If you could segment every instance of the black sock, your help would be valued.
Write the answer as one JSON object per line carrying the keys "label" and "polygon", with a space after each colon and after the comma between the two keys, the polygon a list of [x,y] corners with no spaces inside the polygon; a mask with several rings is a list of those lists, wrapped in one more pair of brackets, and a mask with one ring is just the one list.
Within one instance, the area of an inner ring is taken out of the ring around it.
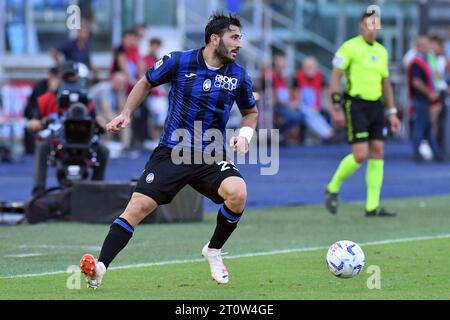
{"label": "black sock", "polygon": [[125,219],[121,218],[117,218],[113,223],[110,228],[110,230],[104,241],[100,254],[98,261],[103,263],[107,269],[109,265],[121,250],[127,245],[133,234],[134,229]]}
{"label": "black sock", "polygon": [[215,230],[213,235],[210,241],[209,248],[221,249],[232,233],[236,229],[238,221],[239,221],[243,213],[243,212],[238,214],[234,213],[224,204],[219,210],[217,217],[217,222]]}

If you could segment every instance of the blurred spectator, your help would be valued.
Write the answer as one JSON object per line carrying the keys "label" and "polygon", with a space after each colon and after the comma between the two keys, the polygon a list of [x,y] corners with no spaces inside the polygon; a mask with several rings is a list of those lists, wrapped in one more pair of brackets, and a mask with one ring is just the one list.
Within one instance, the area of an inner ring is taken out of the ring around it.
{"label": "blurred spectator", "polygon": [[25,117],[28,119],[34,118],[39,111],[38,108],[38,97],[45,93],[49,91],[56,91],[60,83],[60,71],[58,67],[51,67],[48,72],[48,78],[37,82],[37,83],[33,89],[32,93],[29,98],[26,106],[24,112]]}
{"label": "blurred spectator", "polygon": [[[167,95],[168,89],[164,86],[160,86],[151,90],[151,94],[146,101],[147,107],[150,113],[150,117],[151,121],[150,126],[150,137],[151,141],[147,141],[145,145],[146,148],[152,150],[158,145],[158,142],[163,130],[165,120],[167,116],[168,108],[168,102]],[[149,54],[143,58],[141,66],[141,76],[144,76],[146,71],[152,67],[160,58],[159,52],[163,42],[158,38],[150,39],[149,46]]]}
{"label": "blurred spectator", "polygon": [[[3,136],[1,131],[2,131],[5,120],[3,118],[3,107],[2,96],[0,93],[0,163],[5,162],[12,162],[12,157],[10,148],[8,148],[5,144],[4,146]],[[1,68],[0,70],[0,75],[1,73]]]}
{"label": "blurred spectator", "polygon": [[446,77],[446,81],[449,87],[450,87],[450,27],[449,25],[448,29],[446,41],[445,48],[445,53],[447,61]]}
{"label": "blurred spectator", "polygon": [[429,36],[430,50],[428,54],[427,59],[431,69],[433,77],[434,85],[435,90],[438,96],[435,103],[432,104],[431,113],[432,129],[434,136],[438,137],[441,131],[440,124],[442,117],[441,117],[443,109],[443,95],[447,89],[447,85],[445,81],[445,76],[446,60],[444,55],[444,43],[442,38],[439,35],[435,34]]}
{"label": "blurred spectator", "polygon": [[148,52],[148,44],[147,29],[147,25],[143,23],[139,24],[138,24],[134,27],[134,31],[136,32],[138,39],[138,45],[139,55],[142,56],[146,55]]}
{"label": "blurred spectator", "polygon": [[147,70],[151,68],[160,58],[160,50],[162,46],[162,42],[161,39],[157,38],[151,38],[148,44],[149,45],[148,54],[143,57],[140,72],[140,76],[144,76]]}
{"label": "blurred spectator", "polygon": [[287,66],[287,58],[283,55],[276,55],[274,58],[273,69],[269,71],[272,82],[275,121],[274,127],[280,129],[282,143],[299,143],[299,126],[304,123],[304,116],[300,110],[298,104],[291,100],[290,90],[288,86],[288,82],[285,77],[284,73]]}
{"label": "blurred spectator", "polygon": [[333,135],[333,129],[326,120],[326,118],[330,119],[328,112],[322,108],[322,103],[321,98],[324,86],[324,80],[323,75],[319,69],[317,61],[314,57],[306,57],[303,62],[302,68],[296,72],[295,83],[297,102],[305,118],[306,127],[322,139],[327,140],[331,139]]}
{"label": "blurred spectator", "polygon": [[442,92],[447,90],[448,86],[445,80],[445,76],[447,64],[447,59],[445,49],[445,44],[443,38],[436,34],[430,36],[431,51],[435,54],[436,63],[435,74],[435,83],[438,90]]}
{"label": "blurred spectator", "polygon": [[[275,113],[275,92],[272,84],[273,80],[272,69],[274,62],[273,58],[266,61],[261,61],[259,65],[259,76],[257,80],[254,84],[254,92],[255,100],[257,100],[259,111],[258,126],[262,128],[273,129],[280,129],[283,120],[282,117]],[[280,132],[280,142],[284,143],[284,134]]]}
{"label": "blurred spectator", "polygon": [[431,113],[430,109],[432,105],[439,97],[435,90],[432,71],[427,61],[427,57],[430,47],[427,37],[422,36],[417,39],[415,48],[417,53],[412,60],[407,70],[408,84],[412,107],[414,111],[414,115],[412,139],[414,156],[417,161],[424,160],[418,150],[423,139],[427,140],[432,150],[436,160],[442,160],[442,155],[435,137],[432,132]]}
{"label": "blurred spectator", "polygon": [[[127,75],[122,72],[115,72],[110,81],[103,81],[90,88],[89,95],[96,105],[97,116],[99,123],[104,124],[108,123],[122,111],[126,101],[128,89]],[[109,133],[105,133],[105,140],[106,144],[110,150],[110,154],[112,158],[118,157],[122,150],[128,150],[131,146],[131,129],[128,127],[117,134],[120,142],[116,143],[113,141],[116,136]]]}
{"label": "blurred spectator", "polygon": [[145,40],[147,28],[147,25],[144,23],[139,23],[141,24],[137,24],[134,28],[135,33],[136,32],[139,41],[144,40]]}
{"label": "blurred spectator", "polygon": [[444,40],[438,34],[434,34],[429,37],[430,41],[431,49],[429,56],[432,60],[430,63],[433,73],[434,80],[434,84],[436,91],[440,97],[439,101],[440,103],[434,106],[431,111],[431,119],[433,126],[433,133],[437,138],[438,142],[442,148],[444,140],[444,122],[446,114],[445,103],[448,86],[445,77],[446,79],[447,60],[445,56],[445,45]]}
{"label": "blurred spectator", "polygon": [[447,32],[447,37],[445,46],[446,56],[449,60],[450,58],[450,27],[449,25]]}
{"label": "blurred spectator", "polygon": [[414,43],[412,43],[411,47],[405,54],[402,60],[402,63],[405,70],[408,68],[414,58],[417,54],[416,48],[416,44]]}
{"label": "blurred spectator", "polygon": [[[27,104],[24,110],[24,114],[25,118],[29,120],[38,117],[39,112],[38,105],[38,97],[49,91],[56,91],[60,83],[60,72],[58,67],[52,67],[48,72],[48,78],[40,81],[36,84],[29,98],[28,99]],[[25,129],[25,137],[24,141],[25,145],[25,150],[27,154],[34,154],[35,138],[35,134]]]}
{"label": "blurred spectator", "polygon": [[[121,44],[114,50],[113,57],[113,63],[111,69],[111,79],[118,71],[126,75],[128,86],[127,95],[136,83],[139,77],[139,71],[140,58],[138,44],[139,46],[139,34],[134,30],[128,30],[123,33]],[[132,120],[131,131],[131,146],[125,146],[124,152],[129,154],[133,157],[137,155],[136,151],[131,149],[140,149],[148,134],[147,122],[148,114],[144,103],[135,112]]]}
{"label": "blurred spectator", "polygon": [[[93,78],[97,78],[97,71],[93,66],[91,62],[91,54],[90,31],[90,26],[86,23],[82,23],[80,29],[77,30],[77,34],[76,39],[69,40],[64,43],[58,48],[49,50],[51,55],[59,66],[63,66],[65,61],[71,61],[83,64],[90,71]],[[61,53],[64,57],[64,62],[60,57]]]}
{"label": "blurred spectator", "polygon": [[111,74],[111,78],[116,72],[122,72],[126,74],[129,85],[129,92],[133,85],[137,82],[138,72],[139,55],[138,46],[139,38],[137,33],[133,30],[128,30],[123,33],[122,37],[122,41],[120,45],[114,49],[113,56],[113,60],[112,65],[110,70]]}

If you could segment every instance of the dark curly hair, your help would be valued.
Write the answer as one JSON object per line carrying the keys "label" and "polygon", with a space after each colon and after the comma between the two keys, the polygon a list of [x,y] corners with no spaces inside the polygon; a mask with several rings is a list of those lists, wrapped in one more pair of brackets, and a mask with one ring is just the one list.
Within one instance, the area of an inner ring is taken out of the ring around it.
{"label": "dark curly hair", "polygon": [[222,12],[216,12],[211,15],[208,23],[205,28],[205,44],[208,44],[210,42],[210,38],[212,34],[216,34],[220,36],[220,37],[229,29],[231,25],[241,28],[241,23],[238,17],[232,14],[226,15]]}

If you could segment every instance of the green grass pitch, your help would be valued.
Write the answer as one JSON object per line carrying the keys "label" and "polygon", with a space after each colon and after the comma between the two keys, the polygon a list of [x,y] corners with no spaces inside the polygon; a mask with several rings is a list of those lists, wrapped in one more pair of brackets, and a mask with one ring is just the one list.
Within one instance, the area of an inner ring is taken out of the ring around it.
{"label": "green grass pitch", "polygon": [[[331,216],[322,207],[316,205],[268,209],[248,210],[239,227],[224,249],[229,254],[223,258],[230,272],[230,285],[218,286],[211,279],[208,266],[201,258],[200,250],[212,233],[216,215],[206,215],[202,223],[193,223],[139,226],[129,245],[114,261],[99,290],[93,291],[86,288],[83,278],[74,273],[64,272],[72,265],[77,265],[82,254],[89,252],[97,256],[109,227],[105,225],[91,225],[72,223],[64,223],[2,228],[0,234],[0,299],[168,299],[173,300],[206,299],[285,299],[289,300],[306,299],[450,299],[450,221],[448,207],[450,196],[390,200],[385,202],[387,206],[400,212],[397,218],[364,218],[362,203],[342,203],[338,216]],[[361,274],[353,279],[339,279],[331,275],[325,266],[325,256],[330,243],[347,238],[361,244],[366,256],[366,264]],[[367,272],[369,266],[378,266],[380,271],[380,288],[369,289],[366,283],[373,284],[374,274]],[[76,287],[80,278],[81,289],[68,289],[67,283]]]}

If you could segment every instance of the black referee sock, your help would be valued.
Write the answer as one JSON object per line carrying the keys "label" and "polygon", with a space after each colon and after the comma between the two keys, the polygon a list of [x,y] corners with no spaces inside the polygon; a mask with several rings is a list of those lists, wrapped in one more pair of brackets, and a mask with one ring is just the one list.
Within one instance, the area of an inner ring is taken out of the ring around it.
{"label": "black referee sock", "polygon": [[213,235],[210,241],[209,248],[221,249],[232,233],[236,228],[238,223],[242,216],[243,212],[238,214],[234,213],[228,208],[223,204],[218,213],[217,218],[217,222],[215,230]]}
{"label": "black referee sock", "polygon": [[110,228],[110,230],[104,241],[100,254],[98,261],[103,263],[107,269],[109,265],[121,250],[127,245],[133,234],[134,229],[125,219],[121,218],[117,218],[113,223]]}

